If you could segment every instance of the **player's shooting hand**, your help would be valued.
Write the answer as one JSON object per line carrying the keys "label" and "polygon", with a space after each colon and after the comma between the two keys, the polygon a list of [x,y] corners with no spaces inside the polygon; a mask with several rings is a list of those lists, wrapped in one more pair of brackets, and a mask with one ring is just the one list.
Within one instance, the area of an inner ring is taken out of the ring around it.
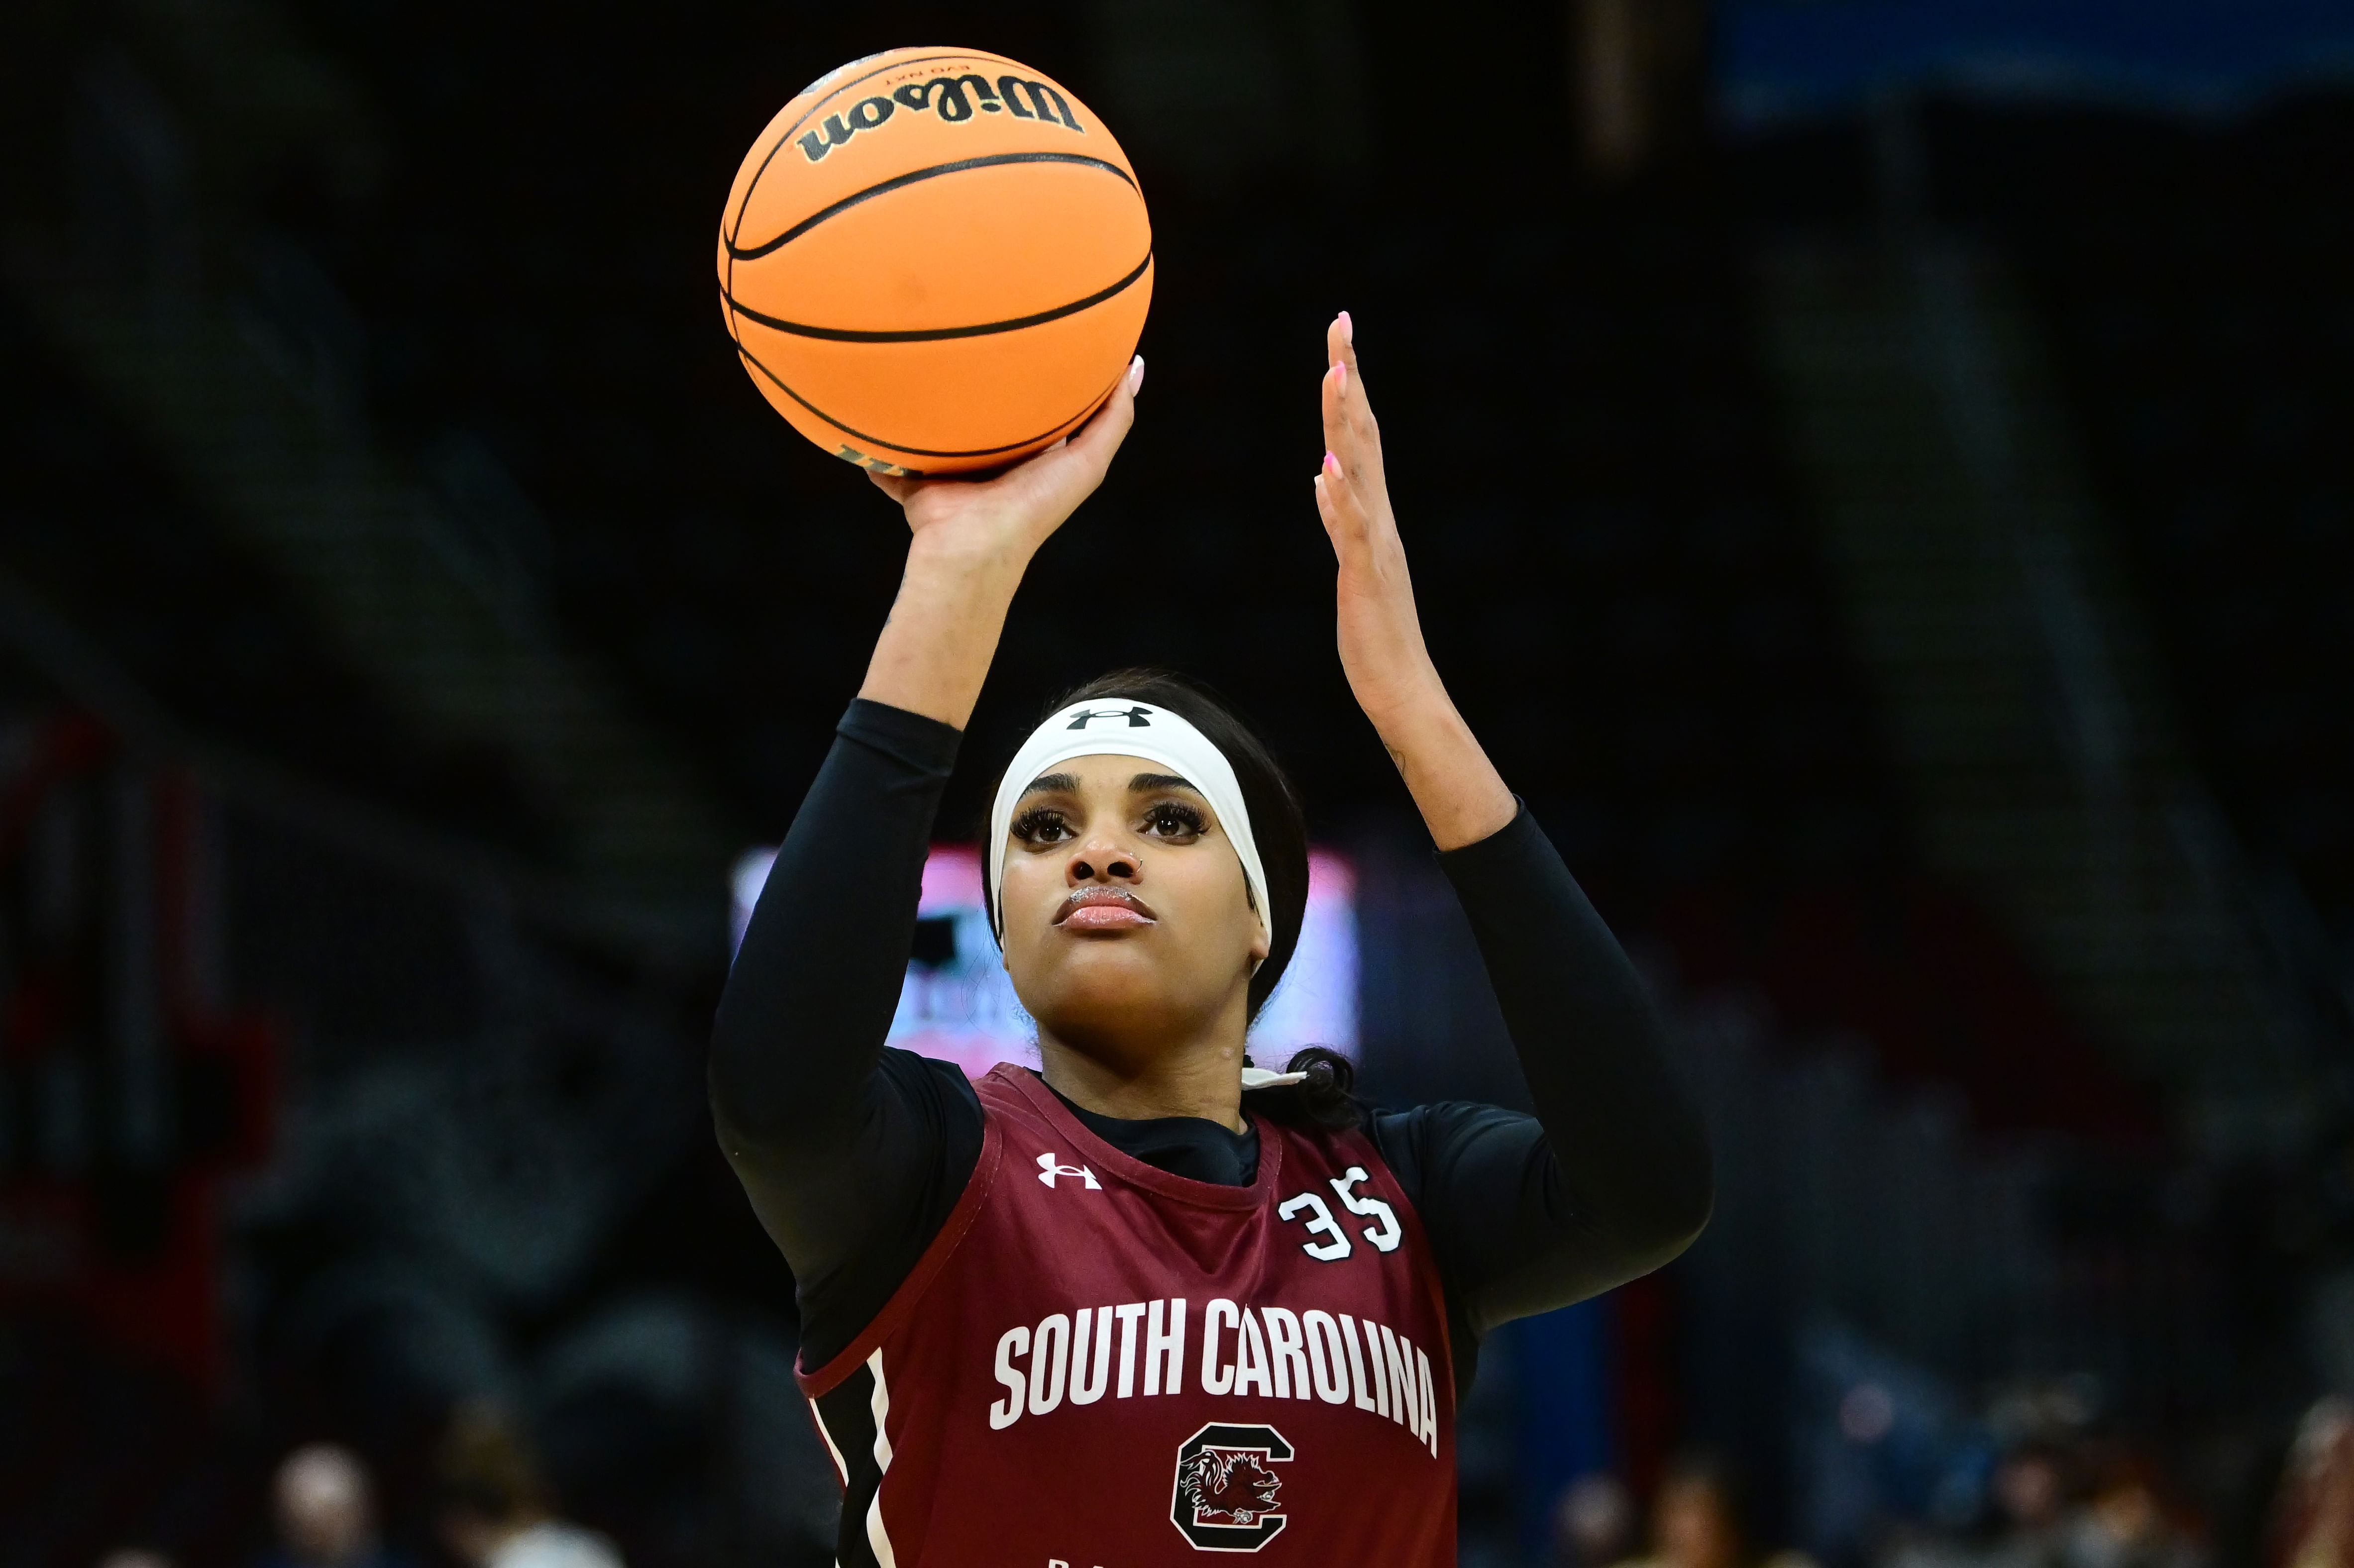
{"label": "player's shooting hand", "polygon": [[937,553],[970,563],[980,559],[1006,560],[1022,567],[1099,484],[1133,423],[1135,397],[1143,379],[1143,361],[1140,355],[1095,415],[1074,435],[991,478],[981,480],[903,478],[869,472],[874,482],[902,505],[914,537],[910,555]]}
{"label": "player's shooting hand", "polygon": [[892,611],[876,645],[860,695],[961,727],[968,722],[994,652],[1009,607],[1034,553],[1099,484],[1133,421],[1133,400],[1144,370],[1139,356],[1097,413],[1072,437],[988,480],[875,478],[875,482],[903,505],[912,534],[907,563]]}
{"label": "player's shooting hand", "polygon": [[1387,715],[1427,696],[1437,683],[1422,636],[1406,561],[1386,486],[1380,435],[1358,365],[1352,320],[1344,311],[1327,328],[1328,369],[1320,387],[1326,454],[1314,483],[1318,509],[1337,556],[1338,644],[1344,672],[1359,702],[1378,726]]}

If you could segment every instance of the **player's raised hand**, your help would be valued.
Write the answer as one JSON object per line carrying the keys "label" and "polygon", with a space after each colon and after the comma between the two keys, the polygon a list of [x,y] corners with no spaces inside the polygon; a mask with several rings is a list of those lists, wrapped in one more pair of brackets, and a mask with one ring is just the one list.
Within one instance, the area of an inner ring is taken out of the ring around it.
{"label": "player's raised hand", "polygon": [[1320,388],[1326,452],[1314,483],[1318,510],[1336,555],[1337,640],[1343,670],[1356,696],[1400,770],[1440,849],[1456,848],[1488,836],[1511,821],[1517,804],[1450,700],[1426,650],[1384,470],[1380,434],[1358,366],[1352,320],[1344,311],[1327,328],[1328,369]]}
{"label": "player's raised hand", "polygon": [[1436,681],[1420,630],[1408,568],[1386,485],[1379,430],[1358,366],[1352,319],[1344,311],[1327,328],[1328,369],[1320,389],[1326,454],[1314,483],[1319,513],[1337,556],[1338,644],[1345,673],[1360,704],[1379,726],[1385,714],[1423,695]]}
{"label": "player's raised hand", "polygon": [[869,471],[873,482],[903,506],[917,548],[994,556],[1008,551],[1025,561],[1101,482],[1133,422],[1135,399],[1145,370],[1140,355],[1095,415],[1074,435],[989,479],[892,477]]}

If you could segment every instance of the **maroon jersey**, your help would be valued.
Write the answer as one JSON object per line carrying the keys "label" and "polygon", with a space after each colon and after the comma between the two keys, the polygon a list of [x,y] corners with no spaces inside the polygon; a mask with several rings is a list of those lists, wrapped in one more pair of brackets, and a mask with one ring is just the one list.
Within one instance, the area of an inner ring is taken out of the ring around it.
{"label": "maroon jersey", "polygon": [[1441,1285],[1418,1219],[1367,1137],[1260,1123],[1257,1178],[1246,1188],[1200,1182],[1142,1163],[1093,1137],[1030,1072],[1001,1065],[978,1085],[986,1126],[979,1164],[942,1230],[875,1322],[835,1360],[801,1375],[846,1490],[839,1562],[885,1568],[1137,1568],[1202,1562],[1197,1552],[1256,1552],[1270,1563],[1421,1568],[1455,1562],[1454,1392]]}

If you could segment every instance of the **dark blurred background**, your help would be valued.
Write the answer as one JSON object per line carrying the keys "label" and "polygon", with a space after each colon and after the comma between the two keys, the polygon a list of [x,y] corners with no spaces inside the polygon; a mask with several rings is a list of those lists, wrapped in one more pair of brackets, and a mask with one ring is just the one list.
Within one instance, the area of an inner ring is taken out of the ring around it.
{"label": "dark blurred background", "polygon": [[1377,1099],[1522,1095],[1467,933],[1332,653],[1329,553],[1310,504],[1323,321],[1353,312],[1433,650],[1462,708],[1651,976],[1716,1128],[1722,1199],[1710,1233],[1662,1275],[1495,1337],[1462,1416],[1466,1563],[1898,1568],[2348,1568],[2353,1547],[2354,1320],[2354,7],[2316,0],[1098,0],[625,6],[348,0],[11,0],[0,37],[0,1565],[454,1565],[451,1481],[593,1528],[634,1568],[825,1563],[833,1482],[792,1387],[792,1285],[709,1140],[700,1051],[726,959],[726,868],[789,821],[889,604],[905,535],[888,503],[769,411],[729,351],[707,270],[721,197],[749,140],[799,86],[848,58],[906,43],[985,46],[1057,76],[1115,128],[1151,199],[1159,261],[1140,423],[1107,487],[1043,554],[1014,612],[941,832],[966,837],[992,755],[1052,691],[1122,662],[1164,662],[1214,682],[1277,731],[1320,837],[1358,865],[1365,1083]]}

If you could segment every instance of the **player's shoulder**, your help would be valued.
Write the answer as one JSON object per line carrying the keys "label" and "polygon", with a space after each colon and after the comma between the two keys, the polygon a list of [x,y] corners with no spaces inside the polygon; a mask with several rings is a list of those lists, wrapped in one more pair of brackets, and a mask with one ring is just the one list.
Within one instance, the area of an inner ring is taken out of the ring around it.
{"label": "player's shoulder", "polygon": [[953,1130],[977,1137],[983,1118],[982,1106],[972,1083],[957,1065],[897,1048],[885,1048],[875,1069],[881,1085],[924,1122],[944,1132]]}
{"label": "player's shoulder", "polygon": [[1376,1110],[1368,1117],[1364,1131],[1409,1196],[1419,1202],[1430,1173],[1452,1168],[1468,1147],[1489,1139],[1542,1137],[1542,1128],[1532,1115],[1491,1104],[1450,1100],[1428,1102],[1400,1109]]}
{"label": "player's shoulder", "polygon": [[971,1081],[956,1064],[899,1048],[885,1046],[881,1053],[877,1069],[895,1081],[928,1093],[947,1093],[969,1099],[975,1097]]}

